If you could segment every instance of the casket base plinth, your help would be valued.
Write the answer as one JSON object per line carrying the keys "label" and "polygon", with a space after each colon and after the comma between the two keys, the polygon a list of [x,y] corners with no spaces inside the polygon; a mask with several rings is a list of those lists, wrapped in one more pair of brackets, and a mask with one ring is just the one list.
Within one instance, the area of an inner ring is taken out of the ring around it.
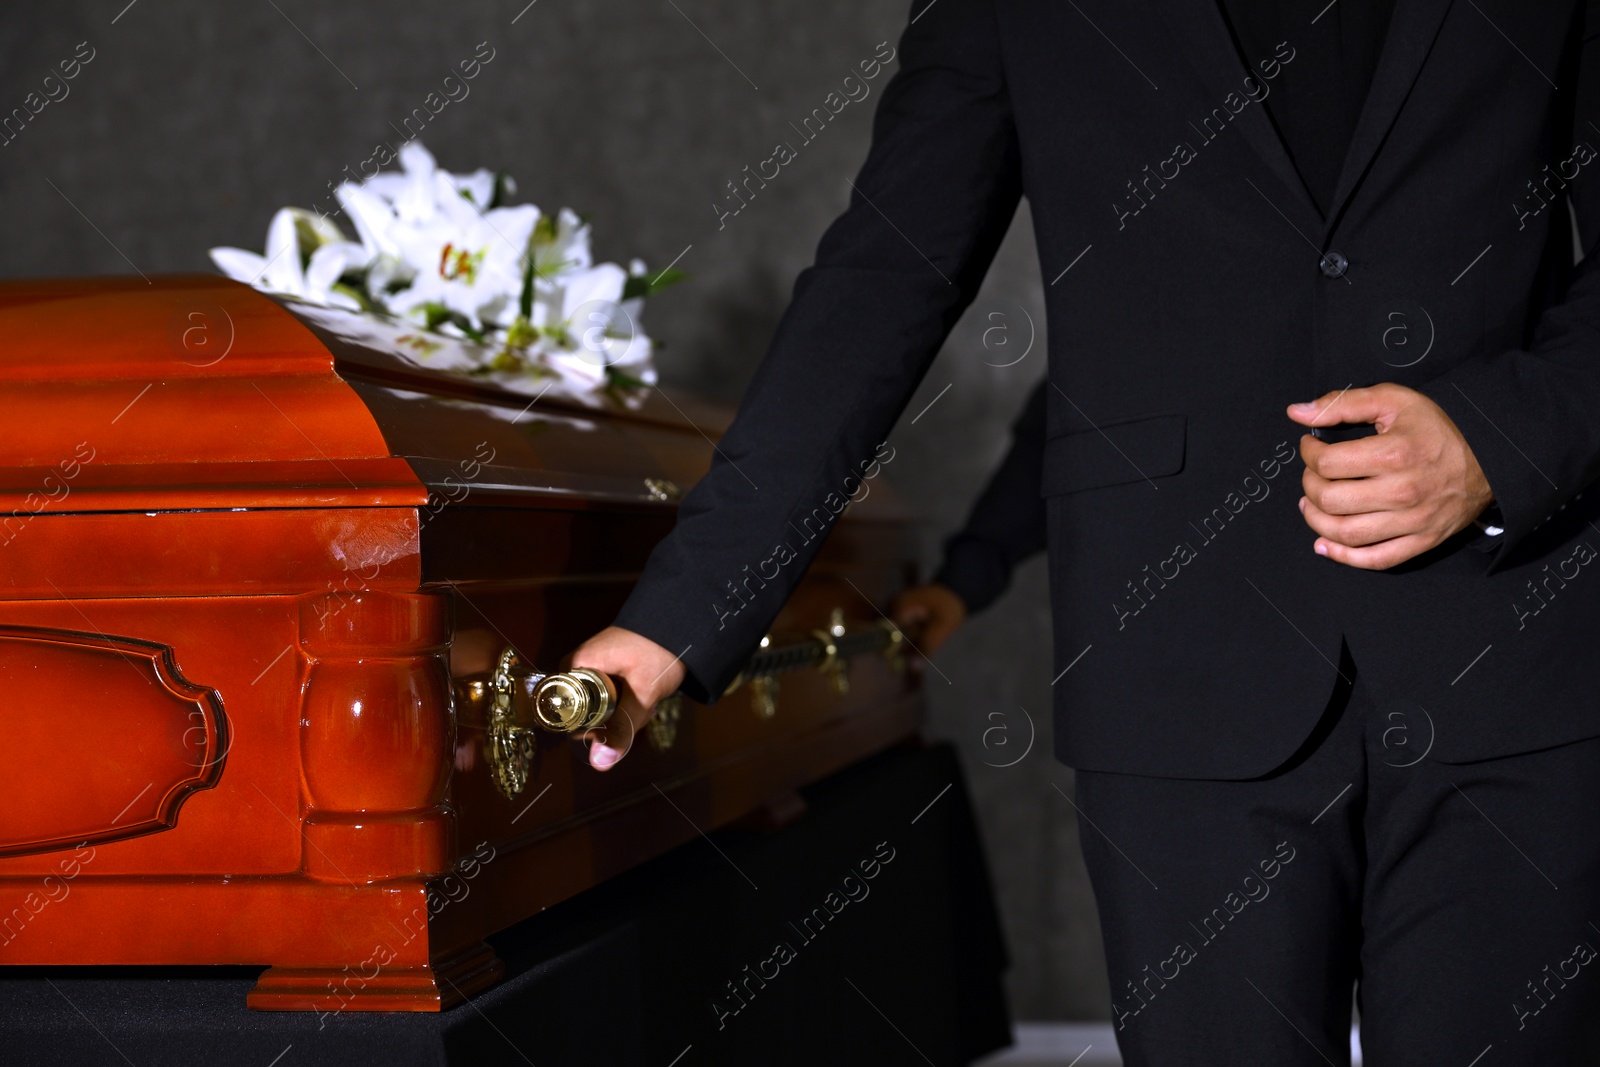
{"label": "casket base plinth", "polygon": [[489,946],[482,942],[422,967],[398,967],[371,966],[371,976],[358,969],[272,967],[264,971],[247,997],[247,1006],[255,1010],[337,1012],[348,1010],[381,1011],[442,1011],[498,983],[504,975],[504,965]]}

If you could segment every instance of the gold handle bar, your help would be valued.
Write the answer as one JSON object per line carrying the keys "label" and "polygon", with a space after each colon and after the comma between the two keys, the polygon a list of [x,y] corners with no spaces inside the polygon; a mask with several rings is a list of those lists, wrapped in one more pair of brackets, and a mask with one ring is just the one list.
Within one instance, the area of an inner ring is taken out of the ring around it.
{"label": "gold handle bar", "polygon": [[[518,796],[526,786],[532,763],[535,729],[571,736],[602,726],[613,715],[618,703],[616,682],[603,672],[581,667],[547,674],[527,667],[510,646],[499,654],[490,685],[491,701],[486,749],[497,789],[509,799]],[[776,713],[776,675],[809,668],[827,671],[837,692],[847,692],[847,664],[853,657],[881,653],[899,668],[903,663],[905,635],[887,618],[863,627],[848,628],[836,609],[827,629],[815,631],[811,637],[774,646],[765,638],[724,693],[749,683],[758,713],[767,718]],[[680,709],[677,695],[662,700],[652,721],[649,738],[657,749],[671,746]],[[519,692],[529,699],[519,702]]]}

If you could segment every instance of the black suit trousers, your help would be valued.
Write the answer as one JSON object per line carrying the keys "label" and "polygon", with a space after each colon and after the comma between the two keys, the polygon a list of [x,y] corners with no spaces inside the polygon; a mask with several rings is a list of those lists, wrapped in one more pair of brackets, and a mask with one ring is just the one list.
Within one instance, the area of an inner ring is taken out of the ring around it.
{"label": "black suit trousers", "polygon": [[1076,800],[1086,859],[1101,912],[1118,1040],[1128,1067],[1259,1063],[1283,1067],[1348,1064],[1352,987],[1357,991],[1366,1067],[1573,1065],[1600,1064],[1600,740],[1586,740],[1519,756],[1449,765],[1427,757],[1435,725],[1421,709],[1377,708],[1347,653],[1340,666],[1343,680],[1312,738],[1288,764],[1267,777],[1241,781],[1172,779],[1079,771]]}

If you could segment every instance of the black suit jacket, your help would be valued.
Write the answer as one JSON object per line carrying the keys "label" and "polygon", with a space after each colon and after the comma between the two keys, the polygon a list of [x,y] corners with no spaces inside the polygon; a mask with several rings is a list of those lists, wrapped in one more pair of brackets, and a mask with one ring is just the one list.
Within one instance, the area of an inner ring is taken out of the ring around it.
{"label": "black suit jacket", "polygon": [[1041,494],[1049,383],[1046,379],[1034,388],[1012,427],[1012,440],[1008,452],[972,506],[962,528],[945,542],[943,561],[931,580],[947,585],[961,598],[970,614],[983,610],[1004,593],[1018,564],[1048,546],[1045,499]]}
{"label": "black suit jacket", "polygon": [[[1079,768],[1175,776],[1250,777],[1282,764],[1308,736],[1334,685],[1343,639],[1387,710],[1402,715],[1413,751],[1452,761],[1491,757],[1600,734],[1600,493],[1583,494],[1600,465],[1600,258],[1575,268],[1568,198],[1586,251],[1600,234],[1600,127],[1583,5],[1569,0],[1400,0],[1327,217],[1318,213],[1258,100],[1295,55],[1295,38],[1242,66],[1214,0],[918,0],[847,211],[825,232],[710,472],[685,499],[676,532],[660,545],[617,622],[684,654],[691,696],[715,697],[756,643],[817,546],[802,536],[833,513],[896,420],[950,328],[973,297],[1022,195],[1030,199],[1049,308],[1049,384],[1041,472],[1055,622],[1057,755]],[[1463,431],[1494,489],[1507,532],[1492,553],[1470,548],[1471,531],[1387,573],[1353,570],[1316,557],[1299,511],[1298,435],[1282,408],[1346,385],[1408,384],[1437,400]]]}

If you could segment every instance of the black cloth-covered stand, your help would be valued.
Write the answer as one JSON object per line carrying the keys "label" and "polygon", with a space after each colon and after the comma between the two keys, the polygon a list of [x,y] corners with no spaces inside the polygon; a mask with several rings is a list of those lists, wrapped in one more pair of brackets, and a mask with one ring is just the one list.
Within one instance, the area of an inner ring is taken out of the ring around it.
{"label": "black cloth-covered stand", "polygon": [[700,839],[491,938],[509,973],[504,983],[442,1014],[252,1013],[244,1003],[259,968],[0,968],[0,1064],[254,1067],[498,1065],[652,1067],[964,1064],[1010,1042],[1009,1020],[1000,977],[1007,961],[986,866],[956,756],[947,744],[883,752],[804,791],[810,811],[798,822],[774,832],[724,831]]}

